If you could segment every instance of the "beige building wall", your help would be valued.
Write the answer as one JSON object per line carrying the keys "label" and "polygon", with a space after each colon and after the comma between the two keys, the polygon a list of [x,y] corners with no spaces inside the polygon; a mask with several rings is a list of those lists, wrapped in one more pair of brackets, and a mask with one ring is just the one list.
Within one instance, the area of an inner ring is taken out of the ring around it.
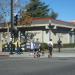
{"label": "beige building wall", "polygon": [[0,52],[2,52],[2,46],[3,42],[2,41],[3,39],[2,38],[3,34],[1,32],[0,34]]}
{"label": "beige building wall", "polygon": [[47,43],[49,42],[49,38],[51,38],[53,42],[53,43],[57,43],[58,39],[60,38],[61,39],[63,44],[68,43],[70,43],[70,38],[69,33],[53,33],[51,30],[50,34],[48,30],[48,32],[40,30],[41,31],[30,31],[36,34],[35,35],[33,39],[34,39],[35,42],[37,38],[38,39],[39,39],[40,42]]}
{"label": "beige building wall", "polygon": [[44,43],[48,43],[49,42],[49,38],[50,36],[49,35],[49,31],[47,32],[48,31],[44,31]]}
{"label": "beige building wall", "polygon": [[42,40],[43,37],[42,32],[43,34],[42,30],[38,30],[40,31],[28,31],[34,34],[35,36],[33,38],[34,41],[38,40],[37,39],[41,42],[43,42],[43,38]]}
{"label": "beige building wall", "polygon": [[52,37],[53,43],[57,43],[57,42],[60,37],[60,41],[61,40],[63,44],[67,44],[70,43],[70,38],[69,33],[55,33],[57,34],[52,33]]}
{"label": "beige building wall", "polygon": [[61,37],[62,43],[66,44],[67,42],[67,44],[70,43],[70,38],[69,33],[64,33],[66,34],[62,34],[62,39]]}
{"label": "beige building wall", "polygon": [[35,34],[34,38],[33,38],[35,42],[37,38],[38,39],[39,39],[40,42],[47,43],[49,42],[49,38],[51,38],[53,42],[53,43],[57,43],[58,39],[60,38],[63,44],[70,43],[70,38],[69,33],[54,33],[51,31],[50,33],[48,30],[48,32],[40,30],[41,31],[30,31]]}

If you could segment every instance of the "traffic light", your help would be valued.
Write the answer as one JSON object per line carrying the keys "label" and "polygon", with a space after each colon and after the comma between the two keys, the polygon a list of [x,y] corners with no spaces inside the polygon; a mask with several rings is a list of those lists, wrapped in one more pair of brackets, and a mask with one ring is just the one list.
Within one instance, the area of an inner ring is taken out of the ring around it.
{"label": "traffic light", "polygon": [[18,37],[18,29],[13,28],[12,31],[13,36],[14,34],[14,37]]}
{"label": "traffic light", "polygon": [[14,16],[14,25],[17,26],[18,22],[18,15]]}
{"label": "traffic light", "polygon": [[15,15],[14,18],[14,24],[12,32],[14,35],[14,37],[18,37],[18,31],[17,27],[18,23],[18,15]]}

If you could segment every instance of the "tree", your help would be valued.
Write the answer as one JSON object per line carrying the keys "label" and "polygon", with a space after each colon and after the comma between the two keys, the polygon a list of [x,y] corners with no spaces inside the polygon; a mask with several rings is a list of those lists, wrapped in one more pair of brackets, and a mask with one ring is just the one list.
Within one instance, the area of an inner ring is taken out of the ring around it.
{"label": "tree", "polygon": [[52,10],[50,14],[50,17],[54,19],[56,19],[58,16],[58,14]]}
{"label": "tree", "polygon": [[22,16],[20,20],[20,24],[25,25],[30,25],[32,23],[32,19],[31,14],[30,14],[26,12],[27,13],[22,13],[22,15],[20,16]]}
{"label": "tree", "polygon": [[[5,22],[10,21],[10,15],[11,11],[10,7],[11,5],[10,4],[11,0],[0,0],[0,15],[2,15],[5,21]],[[20,14],[18,12],[21,8],[22,3],[21,5],[20,2],[22,0],[13,0],[13,14],[15,15],[16,14]],[[7,21],[7,19],[8,19],[8,20]]]}
{"label": "tree", "polygon": [[[8,11],[9,7],[9,0],[8,2],[5,0],[1,0],[0,3],[0,21],[2,24],[3,22],[5,27],[6,23],[6,17],[9,15],[7,14],[11,11]],[[8,5],[8,6],[7,7],[7,5]]]}
{"label": "tree", "polygon": [[48,5],[44,5],[46,4],[39,1],[41,0],[30,0],[30,3],[26,5],[26,12],[29,12],[32,16],[33,17],[41,17],[46,16],[44,17],[48,16],[49,8],[48,10]]}
{"label": "tree", "polygon": [[25,7],[22,12],[23,14],[27,12],[27,13],[31,14],[32,17],[50,17],[56,19],[57,15],[54,11],[50,14],[49,13],[50,10],[48,5],[47,5],[39,0],[30,0],[30,1]]}
{"label": "tree", "polygon": [[4,19],[3,15],[0,14],[0,24],[4,23]]}

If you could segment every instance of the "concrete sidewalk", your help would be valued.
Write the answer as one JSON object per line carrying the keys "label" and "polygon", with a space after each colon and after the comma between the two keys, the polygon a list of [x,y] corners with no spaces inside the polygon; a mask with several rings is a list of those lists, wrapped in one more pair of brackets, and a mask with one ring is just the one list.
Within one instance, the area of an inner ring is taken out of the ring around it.
{"label": "concrete sidewalk", "polygon": [[[55,52],[54,52],[52,56],[53,57],[75,57],[75,53],[65,53],[59,52],[61,53]],[[33,53],[25,52],[22,54],[17,54],[9,55],[9,57],[25,57],[34,58],[34,54]],[[41,55],[40,58],[47,58],[48,57],[48,53],[43,54],[45,55],[39,54]]]}
{"label": "concrete sidewalk", "polygon": [[0,52],[0,58],[3,58],[1,59],[5,58],[9,58],[9,53],[7,52]]}
{"label": "concrete sidewalk", "polygon": [[[62,48],[60,53],[59,53],[57,48],[55,48],[53,49],[53,53],[52,57],[75,57],[75,48]],[[27,52],[23,52],[23,54],[19,54],[15,53],[12,55],[9,54],[9,52],[0,52],[0,57],[4,56],[7,57],[24,57],[33,58],[34,57],[33,53]],[[43,54],[39,54],[42,56],[39,58],[47,58],[48,56],[48,52],[45,52],[44,56],[41,55]]]}

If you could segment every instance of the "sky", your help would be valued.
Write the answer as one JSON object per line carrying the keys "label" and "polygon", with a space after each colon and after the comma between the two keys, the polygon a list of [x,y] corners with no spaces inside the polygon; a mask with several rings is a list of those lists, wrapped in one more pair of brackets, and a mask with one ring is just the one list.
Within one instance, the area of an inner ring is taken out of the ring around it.
{"label": "sky", "polygon": [[[71,21],[75,20],[75,0],[39,0],[43,2],[45,2],[48,6],[49,4],[49,8],[52,8],[57,14],[58,12],[58,18],[56,19],[66,21]],[[20,2],[22,5],[26,5],[24,4],[28,3],[29,0],[20,0]],[[17,1],[19,0],[15,0],[13,1]],[[11,0],[7,0],[9,1]],[[8,17],[8,19],[9,19],[9,18]]]}
{"label": "sky", "polygon": [[41,0],[44,1],[47,5],[48,3],[49,7],[51,7],[54,11],[58,13],[58,18],[57,19],[65,21],[71,21],[75,20],[75,0]]}
{"label": "sky", "polygon": [[[49,9],[51,7],[57,13],[58,13],[58,18],[57,18],[58,20],[63,20],[63,21],[72,21],[75,20],[75,0],[40,0],[44,2],[49,5]],[[21,0],[24,3],[25,2],[26,3],[28,0]],[[26,1],[26,2],[25,1]]]}

